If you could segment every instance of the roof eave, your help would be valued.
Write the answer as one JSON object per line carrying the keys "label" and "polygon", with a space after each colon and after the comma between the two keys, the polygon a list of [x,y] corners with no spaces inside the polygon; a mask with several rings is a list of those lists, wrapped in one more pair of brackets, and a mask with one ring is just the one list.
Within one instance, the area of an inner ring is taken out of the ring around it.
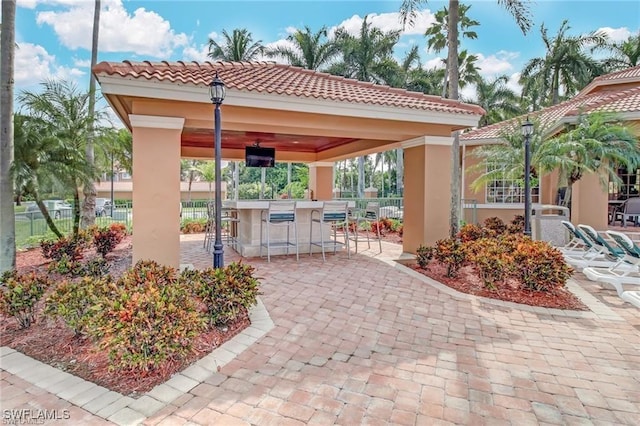
{"label": "roof eave", "polygon": [[[280,110],[366,118],[372,118],[403,121],[444,124],[452,126],[453,131],[476,126],[482,115],[466,111],[459,113],[455,112],[431,111],[415,108],[397,107],[302,97],[289,95],[243,91],[229,88],[224,102],[228,105],[245,106],[250,105],[257,108],[275,108]],[[133,78],[124,78],[98,74],[96,77],[105,96],[130,96],[200,103],[210,103],[208,88],[186,84],[157,82],[148,80],[143,81]],[[283,98],[287,98],[287,102],[282,102]]]}

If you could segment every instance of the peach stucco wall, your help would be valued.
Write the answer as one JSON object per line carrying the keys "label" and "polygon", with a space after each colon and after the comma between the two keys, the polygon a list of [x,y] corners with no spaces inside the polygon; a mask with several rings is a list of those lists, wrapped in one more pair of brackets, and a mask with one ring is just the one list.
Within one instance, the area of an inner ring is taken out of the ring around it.
{"label": "peach stucco wall", "polygon": [[598,174],[589,174],[582,176],[580,180],[573,185],[571,202],[572,206],[571,215],[571,221],[575,224],[586,224],[591,226],[598,230],[603,230],[607,229],[608,223],[608,194],[605,188],[602,187]]}
{"label": "peach stucco wall", "polygon": [[[133,200],[135,208],[133,214],[133,261],[152,259],[161,264],[178,268],[180,261],[180,231],[179,227],[180,179],[180,138],[183,120],[174,118],[164,118],[155,123],[143,115],[136,119],[132,115],[133,132]],[[143,127],[153,125],[175,128],[161,128]]]}
{"label": "peach stucco wall", "polygon": [[325,163],[313,164],[313,163],[309,165],[309,188],[313,193],[313,199],[320,200],[331,200],[333,197],[333,163]]}
{"label": "peach stucco wall", "polygon": [[405,201],[404,206],[404,223],[403,248],[405,252],[415,253],[417,248],[421,245],[433,245],[437,240],[448,237],[449,231],[451,149],[449,145],[422,145],[405,149],[404,158],[405,173],[404,192]]}

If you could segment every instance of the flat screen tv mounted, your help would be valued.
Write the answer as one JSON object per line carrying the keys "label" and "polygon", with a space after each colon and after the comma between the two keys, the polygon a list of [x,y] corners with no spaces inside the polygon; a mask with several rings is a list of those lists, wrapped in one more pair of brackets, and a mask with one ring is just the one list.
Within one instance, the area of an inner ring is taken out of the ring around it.
{"label": "flat screen tv mounted", "polygon": [[245,146],[245,162],[247,167],[275,167],[275,148],[262,147],[254,146]]}

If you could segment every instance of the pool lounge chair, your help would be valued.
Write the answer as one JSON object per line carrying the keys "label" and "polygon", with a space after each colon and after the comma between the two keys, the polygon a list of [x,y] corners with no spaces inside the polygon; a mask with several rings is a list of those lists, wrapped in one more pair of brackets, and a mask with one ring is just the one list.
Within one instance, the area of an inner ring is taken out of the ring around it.
{"label": "pool lounge chair", "polygon": [[620,232],[614,231],[606,231],[606,234],[613,240],[617,247],[623,250],[624,254],[620,263],[608,268],[594,267],[586,267],[582,271],[590,280],[608,284],[614,287],[621,298],[625,290],[625,286],[633,286],[640,289],[640,248],[634,244],[632,240],[626,235]]}
{"label": "pool lounge chair", "polygon": [[630,268],[623,261],[624,251],[606,240],[592,227],[588,225],[579,224],[578,229],[584,237],[588,239],[594,249],[591,254],[580,256],[565,255],[565,261],[575,268],[581,270],[587,267],[598,267],[602,268],[619,267],[623,269]]}
{"label": "pool lounge chair", "polygon": [[570,234],[570,240],[564,247],[558,247],[558,249],[563,255],[575,257],[590,256],[594,256],[598,254],[598,252],[589,239],[584,236],[580,230],[575,227],[570,221],[560,221]]}

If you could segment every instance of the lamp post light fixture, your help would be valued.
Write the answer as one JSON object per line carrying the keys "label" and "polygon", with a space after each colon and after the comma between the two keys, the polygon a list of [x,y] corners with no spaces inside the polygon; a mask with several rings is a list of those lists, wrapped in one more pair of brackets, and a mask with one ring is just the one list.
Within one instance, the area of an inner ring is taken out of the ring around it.
{"label": "lamp post light fixture", "polygon": [[531,199],[530,176],[530,140],[534,130],[533,123],[530,122],[528,116],[526,120],[522,125],[522,134],[524,137],[525,144],[524,185],[525,198],[524,199],[524,235],[531,237]]}
{"label": "lamp post light fixture", "polygon": [[215,234],[213,257],[213,268],[220,268],[224,266],[223,255],[223,246],[221,236],[221,212],[222,208],[221,189],[221,139],[220,108],[225,96],[225,88],[224,83],[220,80],[217,71],[215,77],[209,85],[210,97],[213,104],[215,105],[214,114],[215,137],[214,142],[215,166]]}

